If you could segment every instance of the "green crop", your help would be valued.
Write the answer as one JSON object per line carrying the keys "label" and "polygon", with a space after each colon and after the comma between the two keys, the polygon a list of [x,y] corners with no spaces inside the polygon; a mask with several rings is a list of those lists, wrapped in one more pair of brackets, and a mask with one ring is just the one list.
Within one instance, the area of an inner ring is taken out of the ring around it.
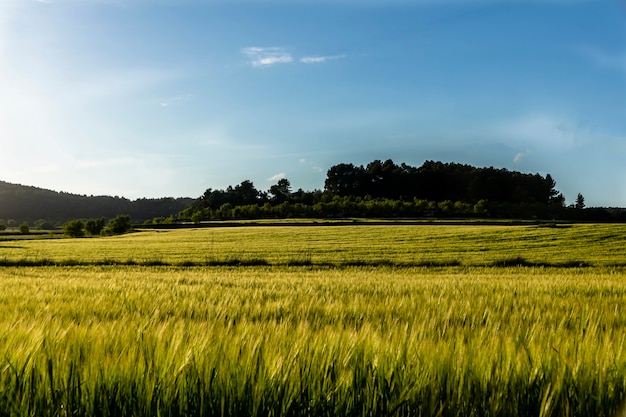
{"label": "green crop", "polygon": [[583,224],[554,227],[522,226],[442,226],[432,225],[414,226],[400,225],[378,226],[245,226],[230,228],[146,231],[129,235],[101,238],[39,240],[0,242],[0,265],[100,264],[183,265],[351,265],[448,266],[462,265],[471,266],[554,266],[561,267],[584,266],[625,266],[626,225],[595,225]]}
{"label": "green crop", "polygon": [[[6,242],[0,248],[7,264],[45,259],[49,266],[5,266],[0,269],[0,416],[599,416],[613,417],[626,398],[626,280],[623,267],[621,225],[583,225],[567,228],[426,226],[254,227],[141,233],[112,238]],[[224,264],[236,258],[246,267]],[[75,266],[60,265],[74,259]]]}

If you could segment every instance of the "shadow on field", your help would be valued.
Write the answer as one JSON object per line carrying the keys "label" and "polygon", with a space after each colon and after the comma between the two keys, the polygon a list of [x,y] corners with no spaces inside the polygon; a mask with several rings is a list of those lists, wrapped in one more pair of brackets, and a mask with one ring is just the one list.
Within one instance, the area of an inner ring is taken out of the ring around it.
{"label": "shadow on field", "polygon": [[[71,267],[78,266],[131,266],[154,267],[251,267],[270,266],[340,268],[347,267],[378,267],[401,268],[434,268],[457,267],[492,267],[503,268],[526,267],[565,268],[590,268],[595,266],[585,261],[573,260],[558,262],[542,262],[530,261],[521,256],[516,256],[486,263],[463,263],[458,260],[426,260],[410,262],[399,262],[387,259],[371,260],[349,260],[334,262],[315,262],[309,259],[294,259],[277,262],[272,262],[262,258],[240,258],[234,257],[221,260],[194,261],[188,260],[170,262],[159,259],[148,259],[142,260],[128,259],[124,260],[114,259],[107,259],[92,261],[82,261],[74,259],[55,260],[42,258],[36,259],[0,259],[0,267],[36,267],[59,266]],[[602,266],[620,268],[626,267],[626,263],[602,264]]]}
{"label": "shadow on field", "polygon": [[489,265],[495,267],[541,267],[564,268],[575,268],[590,267],[594,266],[587,262],[578,260],[571,260],[560,262],[536,262],[530,261],[520,256],[516,256],[509,258],[495,261]]}

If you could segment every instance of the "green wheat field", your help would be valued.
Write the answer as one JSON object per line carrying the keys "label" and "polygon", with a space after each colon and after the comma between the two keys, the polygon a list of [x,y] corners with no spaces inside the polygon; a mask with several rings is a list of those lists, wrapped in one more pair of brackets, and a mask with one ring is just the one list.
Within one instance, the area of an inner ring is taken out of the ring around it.
{"label": "green wheat field", "polygon": [[248,226],[144,231],[117,237],[0,241],[0,416],[608,416],[622,416],[626,395],[626,225],[577,224],[554,227],[535,226],[437,225]]}

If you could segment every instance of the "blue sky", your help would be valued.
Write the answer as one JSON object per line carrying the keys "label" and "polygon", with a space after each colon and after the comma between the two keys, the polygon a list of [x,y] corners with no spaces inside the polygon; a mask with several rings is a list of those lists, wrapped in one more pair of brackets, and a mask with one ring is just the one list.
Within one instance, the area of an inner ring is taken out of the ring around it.
{"label": "blue sky", "polygon": [[569,204],[582,192],[588,206],[626,206],[626,1],[395,0],[1,0],[0,5],[0,180],[81,194],[116,195],[128,197],[199,196],[208,188],[221,189],[248,179],[264,191],[281,178],[288,178],[294,189],[321,189],[329,167],[344,162],[363,164],[378,159],[418,166],[428,159],[552,175]]}

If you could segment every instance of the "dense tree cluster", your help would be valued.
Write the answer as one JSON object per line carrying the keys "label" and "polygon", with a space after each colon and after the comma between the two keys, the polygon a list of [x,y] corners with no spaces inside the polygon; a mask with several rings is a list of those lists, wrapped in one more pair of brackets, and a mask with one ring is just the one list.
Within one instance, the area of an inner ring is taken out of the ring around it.
{"label": "dense tree cluster", "polygon": [[113,235],[127,233],[132,229],[131,218],[129,215],[119,215],[108,221],[104,217],[85,221],[81,219],[74,219],[67,222],[63,225],[63,230],[64,234],[70,237],[82,237],[88,234],[92,236],[105,235]]}
{"label": "dense tree cluster", "polygon": [[626,221],[626,209],[587,208],[582,194],[578,195],[574,204],[566,207],[563,196],[556,188],[556,183],[550,175],[530,174],[491,167],[479,168],[464,164],[427,161],[420,167],[413,167],[403,163],[399,165],[390,160],[375,160],[365,166],[344,163],[333,166],[328,170],[323,190],[304,191],[300,189],[294,192],[288,179],[281,179],[266,191],[259,191],[249,179],[222,190],[207,189],[201,197],[195,200],[186,198],[141,199],[133,201],[124,198],[103,196],[83,196],[0,182],[0,229],[31,225],[40,230],[49,230],[73,219],[93,219],[66,224],[66,234],[79,236],[87,234],[118,233],[105,224],[105,218],[114,218],[121,213],[127,213],[128,224],[133,223],[157,224],[218,219],[237,219],[306,217],[319,218],[348,217],[479,217],[557,219],[608,221]]}
{"label": "dense tree cluster", "polygon": [[538,174],[529,174],[493,168],[476,168],[468,165],[427,161],[419,168],[412,167],[405,164],[397,165],[390,160],[383,162],[376,160],[364,167],[351,164],[341,164],[330,167],[325,184],[325,191],[335,195],[344,196],[381,198],[405,201],[420,199],[431,201],[458,201],[475,203],[480,200],[502,203],[527,204],[564,204],[564,198],[555,188],[556,183],[549,174],[544,177]]}
{"label": "dense tree cluster", "polygon": [[556,183],[550,175],[529,174],[493,168],[477,168],[467,165],[427,161],[419,168],[404,164],[398,165],[390,160],[384,161],[376,160],[365,166],[356,166],[352,164],[338,164],[328,170],[324,190],[304,191],[300,189],[293,193],[288,179],[281,179],[266,192],[257,190],[251,181],[246,180],[234,187],[230,186],[224,190],[209,189],[187,209],[180,213],[179,218],[197,221],[205,219],[244,218],[324,217],[372,217],[481,216],[551,218],[558,217],[564,207],[564,197],[555,188]]}

